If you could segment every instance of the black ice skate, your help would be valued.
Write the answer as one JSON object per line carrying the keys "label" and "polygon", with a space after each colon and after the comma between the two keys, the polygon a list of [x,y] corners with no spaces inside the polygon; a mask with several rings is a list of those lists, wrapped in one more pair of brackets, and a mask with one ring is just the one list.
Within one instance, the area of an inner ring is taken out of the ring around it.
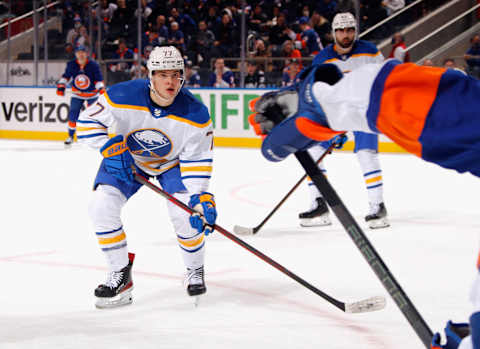
{"label": "black ice skate", "polygon": [[325,201],[322,197],[316,198],[316,207],[309,211],[303,212],[299,214],[300,224],[302,227],[306,227],[323,226],[332,225],[329,216],[329,210],[327,205]]}
{"label": "black ice skate", "polygon": [[191,269],[187,268],[187,271],[184,282],[188,295],[192,297],[195,297],[194,301],[196,306],[198,304],[199,296],[206,293],[206,287],[204,279],[204,268],[203,266],[196,269]]}
{"label": "black ice skate", "polygon": [[128,253],[129,261],[127,266],[117,272],[110,272],[105,283],[98,286],[94,292],[97,299],[95,306],[98,308],[112,308],[124,305],[131,304],[133,300],[131,292],[133,289],[133,283],[131,275],[131,271],[135,255],[132,253]]}
{"label": "black ice skate", "polygon": [[372,229],[376,229],[388,227],[390,226],[387,216],[387,211],[385,206],[383,202],[379,204],[370,204],[370,213],[365,217],[365,221],[368,223],[370,228]]}
{"label": "black ice skate", "polygon": [[64,142],[65,147],[69,147],[73,144],[73,140],[74,141],[72,137],[69,136]]}

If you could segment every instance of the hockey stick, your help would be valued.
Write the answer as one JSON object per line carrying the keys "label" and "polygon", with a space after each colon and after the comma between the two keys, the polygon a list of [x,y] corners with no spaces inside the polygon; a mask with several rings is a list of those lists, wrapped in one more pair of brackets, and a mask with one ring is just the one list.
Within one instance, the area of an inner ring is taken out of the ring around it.
{"label": "hockey stick", "polygon": [[[290,190],[264,219],[260,224],[255,227],[251,228],[235,225],[233,229],[235,233],[242,235],[253,235],[257,233],[263,226],[273,215],[299,186],[303,182],[307,176],[305,173],[301,178]],[[326,155],[330,153],[336,144],[332,142],[329,146],[321,156],[316,162],[317,166],[321,162]]]}
{"label": "hockey stick", "polygon": [[[374,311],[382,309],[385,307],[386,299],[382,296],[377,296],[351,303],[344,303],[330,296],[309,283],[281,265],[255,248],[220,226],[216,224],[212,227],[226,237],[255,255],[278,270],[299,283],[341,310],[347,313],[361,313]],[[151,189],[165,198],[169,201],[191,214],[196,212],[188,206],[171,195],[152,183],[146,178],[134,172],[135,180]]]}
{"label": "hockey stick", "polygon": [[294,154],[319,190],[339,220],[385,288],[406,318],[418,336],[427,348],[430,348],[433,333],[428,326],[409,298],[394,277],[364,233],[328,181],[318,168],[308,152],[304,151],[300,151]]}

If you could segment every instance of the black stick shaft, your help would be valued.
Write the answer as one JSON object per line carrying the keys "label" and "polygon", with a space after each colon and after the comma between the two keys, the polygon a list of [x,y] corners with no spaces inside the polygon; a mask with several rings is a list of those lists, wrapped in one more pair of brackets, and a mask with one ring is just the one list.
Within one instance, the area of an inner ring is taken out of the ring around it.
{"label": "black stick shaft", "polygon": [[353,217],[343,203],[338,195],[325,177],[318,168],[308,152],[304,151],[300,151],[294,154],[319,190],[339,220],[387,291],[393,299],[412,327],[427,349],[431,347],[431,341],[433,334],[429,327],[407,295],[396,280],[377,252]]}
{"label": "black stick shaft", "polygon": [[[331,304],[343,311],[345,311],[345,303],[335,299],[317,288],[295,274],[272,259],[255,248],[220,226],[216,224],[212,227],[226,237],[255,255],[278,270],[313,292],[327,301]],[[195,212],[190,207],[155,185],[142,176],[135,172],[135,180],[144,185],[145,185],[171,202],[191,214]]]}
{"label": "black stick shaft", "polygon": [[[282,199],[265,218],[260,224],[253,228],[253,234],[256,234],[263,226],[273,215],[283,204],[290,196],[300,185],[305,179],[307,176],[307,174],[304,174],[301,178],[290,190]],[[316,164],[319,164],[323,159],[326,155],[330,153],[335,145],[336,144],[332,142],[327,149],[316,162]]]}

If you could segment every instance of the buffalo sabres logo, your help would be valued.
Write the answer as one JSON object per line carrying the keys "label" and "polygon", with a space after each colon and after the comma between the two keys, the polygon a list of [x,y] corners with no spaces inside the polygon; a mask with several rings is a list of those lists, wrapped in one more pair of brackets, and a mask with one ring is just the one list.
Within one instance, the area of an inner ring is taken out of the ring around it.
{"label": "buffalo sabres logo", "polygon": [[75,77],[74,84],[77,89],[84,89],[88,88],[90,84],[90,80],[88,76],[84,74],[80,74]]}
{"label": "buffalo sabres logo", "polygon": [[172,149],[172,144],[169,138],[164,133],[159,130],[153,129],[141,129],[143,130],[138,130],[131,133],[127,136],[127,144],[131,152],[136,155],[148,157],[153,157],[160,158],[164,157],[168,155]]}

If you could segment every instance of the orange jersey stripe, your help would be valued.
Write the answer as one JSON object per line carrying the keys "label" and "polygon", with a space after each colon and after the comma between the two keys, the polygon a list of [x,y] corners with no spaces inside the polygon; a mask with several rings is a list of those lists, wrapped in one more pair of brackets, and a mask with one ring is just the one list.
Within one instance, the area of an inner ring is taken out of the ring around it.
{"label": "orange jersey stripe", "polygon": [[418,140],[421,135],[424,127],[426,118],[433,103],[436,97],[439,83],[442,75],[445,71],[443,68],[421,67],[411,63],[395,66],[385,81],[379,112],[376,125],[378,129],[407,151],[421,157],[422,151],[422,146]]}

